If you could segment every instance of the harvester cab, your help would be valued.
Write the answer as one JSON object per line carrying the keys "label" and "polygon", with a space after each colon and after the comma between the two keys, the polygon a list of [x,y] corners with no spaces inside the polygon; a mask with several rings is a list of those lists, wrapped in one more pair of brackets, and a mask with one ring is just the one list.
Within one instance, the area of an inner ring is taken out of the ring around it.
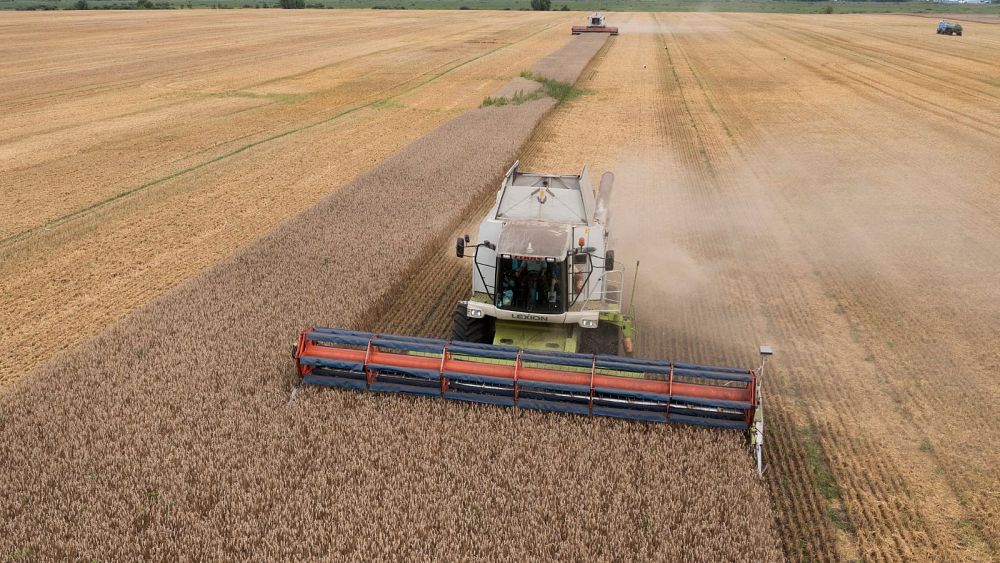
{"label": "harvester cab", "polygon": [[408,394],[495,405],[656,422],[693,424],[745,432],[759,471],[763,475],[763,419],[761,383],[770,348],[760,347],[761,363],[754,369],[718,367],[621,356],[618,351],[632,352],[633,317],[622,310],[622,271],[616,270],[613,250],[608,248],[613,175],[605,173],[595,193],[586,166],[579,175],[556,175],[521,172],[516,161],[506,174],[493,206],[480,225],[478,243],[465,236],[456,241],[456,255],[473,259],[471,296],[456,306],[451,340],[369,333],[335,328],[311,327],[302,331],[292,349],[301,383],[370,391]]}
{"label": "harvester cab", "polygon": [[593,12],[589,18],[586,26],[573,26],[571,30],[572,35],[578,35],[582,33],[608,33],[612,35],[618,35],[618,28],[606,26],[605,16],[599,12]]}
{"label": "harvester cab", "polygon": [[621,346],[627,354],[632,353],[633,321],[622,309],[623,270],[615,270],[614,251],[608,247],[610,219],[609,203],[613,184],[613,173],[604,173],[598,193],[594,193],[587,166],[579,175],[556,175],[521,172],[516,161],[506,174],[493,206],[479,227],[479,243],[466,247],[467,235],[456,242],[456,255],[473,258],[471,299],[459,303],[455,312],[452,336],[454,340],[563,352],[595,354],[618,354]]}

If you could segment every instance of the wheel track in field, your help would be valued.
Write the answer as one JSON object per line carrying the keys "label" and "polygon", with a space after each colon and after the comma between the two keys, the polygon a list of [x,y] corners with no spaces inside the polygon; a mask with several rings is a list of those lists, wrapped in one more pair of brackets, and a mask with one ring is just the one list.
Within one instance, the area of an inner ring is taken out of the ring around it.
{"label": "wheel track in field", "polygon": [[[837,559],[831,549],[833,540],[829,533],[809,534],[805,530],[825,530],[828,523],[817,518],[825,511],[816,498],[815,490],[808,479],[797,478],[811,474],[805,460],[807,455],[800,441],[794,438],[795,434],[787,431],[796,428],[796,424],[788,418],[788,413],[795,408],[784,404],[784,398],[779,395],[770,395],[767,400],[767,426],[768,469],[766,475],[772,501],[782,534],[783,549],[787,557],[792,560],[831,561]],[[770,483],[777,480],[777,484]]]}
{"label": "wheel track in field", "polygon": [[[887,520],[892,521],[894,514],[886,514],[882,513],[884,514],[880,514],[881,518],[864,518],[866,524],[872,529],[876,529],[881,527],[881,523]],[[730,127],[723,127],[723,129],[725,136],[734,141],[732,133]],[[721,133],[717,133],[714,137],[720,139],[724,137]],[[830,452],[830,446],[833,444],[825,444],[825,450]],[[752,202],[744,198],[744,205],[748,205]],[[773,283],[781,283],[781,280],[776,279]],[[910,537],[907,541],[913,542],[914,538]],[[893,492],[897,493],[901,491],[899,491],[897,487]],[[772,250],[776,249],[773,245],[769,245]],[[735,182],[731,185],[738,186],[738,182]],[[698,82],[699,86],[701,86],[701,82],[699,79]],[[792,429],[785,429],[786,432]],[[905,550],[900,550],[900,552],[905,552]],[[690,64],[689,60],[687,64]],[[738,153],[741,151],[735,151]],[[730,195],[736,195],[735,193]],[[885,494],[882,491],[881,494]],[[708,150],[712,150],[711,148]]]}
{"label": "wheel track in field", "polygon": [[[789,41],[797,42],[804,46],[857,63],[866,68],[878,72],[879,68],[892,70],[910,88],[894,88],[884,81],[840,65],[823,66],[811,65],[813,71],[832,79],[836,80],[835,75],[855,84],[854,90],[863,96],[865,90],[872,91],[889,99],[897,100],[925,112],[931,113],[941,118],[948,124],[956,122],[967,128],[977,131],[989,137],[994,137],[1000,134],[1000,127],[988,124],[981,124],[962,111],[944,105],[917,94],[916,90],[925,90],[927,77],[919,80],[914,78],[898,66],[887,61],[879,61],[870,56],[856,53],[847,46],[830,42],[827,36],[797,28],[793,29],[782,29],[757,25],[758,31],[775,34]],[[805,36],[813,40],[807,45],[796,40],[796,36]],[[799,53],[797,56],[800,63],[805,61]],[[947,87],[954,89],[954,85],[948,83]],[[934,78],[935,82],[942,83],[940,79]],[[976,95],[983,95],[981,91],[976,91]],[[843,84],[849,84],[839,80]]]}
{"label": "wheel track in field", "polygon": [[[880,335],[884,341],[887,332],[898,341],[904,341],[911,337],[912,332],[909,328],[926,323],[926,315],[918,315],[886,327],[872,312],[879,310],[892,311],[892,315],[898,317],[901,311],[907,311],[907,303],[899,300],[896,289],[883,283],[876,285],[866,284],[866,291],[859,294],[857,287],[840,285],[831,288],[840,295],[852,295],[867,296],[861,301],[848,302],[848,311],[853,312],[858,311],[864,318],[858,323],[868,326],[881,326]],[[919,392],[919,389],[911,385],[895,386],[894,381],[906,381],[909,373],[919,373],[922,366],[932,365],[935,359],[931,356],[920,357],[920,351],[926,349],[925,343],[917,342],[910,347],[906,358],[897,353],[891,353],[889,357],[895,357],[890,366],[879,367],[883,370],[895,371],[897,375],[886,379],[895,402],[901,404],[926,404],[934,399]],[[933,419],[925,417],[918,419],[905,407],[898,412],[917,429],[932,426]],[[903,497],[908,496],[908,489],[899,481],[895,467],[882,470],[895,481],[894,492]],[[945,480],[955,498],[964,506],[965,502],[962,495],[952,484],[952,479]],[[836,272],[826,272],[824,276],[828,283],[840,279]],[[995,550],[990,539],[982,537],[988,549]],[[938,471],[946,471],[948,466],[940,465]],[[885,355],[885,351],[879,350],[878,356]],[[867,345],[871,351],[873,345],[870,341]],[[928,531],[934,542],[934,534]],[[915,352],[918,359],[912,359]]]}
{"label": "wheel track in field", "polygon": [[[773,418],[777,418],[777,424],[768,423],[774,429],[769,432],[769,436],[777,435],[781,437],[774,452],[768,451],[768,461],[776,458],[789,463],[779,463],[778,467],[791,472],[780,475],[791,479],[786,481],[773,472],[768,480],[772,498],[793,499],[792,510],[802,518],[790,522],[788,518],[782,518],[782,532],[785,554],[802,553],[799,549],[804,538],[807,544],[806,555],[811,558],[825,559],[832,558],[829,547],[833,543],[823,509],[825,503],[818,498],[815,485],[803,488],[803,483],[813,483],[804,458],[803,448],[791,438],[797,435],[797,429],[793,426],[782,425],[788,419],[779,413],[777,417],[769,417],[769,421]],[[720,162],[719,158],[724,158],[723,154],[712,154],[716,162]],[[717,133],[717,139],[728,131],[728,127]],[[690,61],[685,54],[683,59],[690,70]],[[675,37],[674,46],[676,50],[683,52],[678,46]],[[726,191],[730,191],[738,187],[731,184]],[[699,88],[703,86],[699,81],[693,80]],[[776,410],[769,405],[767,412],[772,412]],[[790,530],[788,524],[793,526]]]}
{"label": "wheel track in field", "polygon": [[[867,63],[906,77],[911,84],[925,88],[935,84],[934,91],[949,91],[978,99],[982,103],[1000,100],[1000,96],[991,92],[982,75],[960,68],[930,64],[927,57],[918,57],[903,51],[882,48],[857,41],[851,41],[833,34],[824,34],[818,31],[806,30],[803,25],[795,30],[819,42],[825,46],[836,49],[841,55]],[[898,44],[911,52],[919,48],[930,56],[937,57],[945,54],[951,57],[952,53],[926,49],[917,44]],[[948,76],[960,77],[964,82],[958,83]],[[988,66],[986,61],[975,60],[974,62]],[[883,38],[880,38],[881,42],[890,43]]]}
{"label": "wheel track in field", "polygon": [[[787,555],[800,554],[814,559],[829,560],[835,557],[830,549],[834,542],[825,513],[825,502],[820,500],[806,462],[804,449],[794,437],[798,436],[797,428],[789,424],[783,410],[783,402],[768,406],[769,420],[769,436],[779,436],[774,448],[768,452],[768,463],[777,462],[768,479],[771,496],[781,514],[780,518],[783,544]],[[707,208],[711,210],[714,197],[742,202],[737,207],[753,208],[749,195],[740,189],[739,180],[727,172],[730,162],[744,159],[743,143],[754,138],[752,129],[746,134],[745,120],[729,120],[719,114],[706,89],[705,78],[696,74],[689,54],[690,42],[670,33],[667,46],[668,60],[688,117],[698,116],[700,121],[692,123],[699,135],[680,142],[682,147],[698,143],[710,162],[718,163],[710,173],[702,173],[698,182],[710,188],[700,190]],[[709,345],[703,341],[687,343],[672,349],[692,352],[698,357],[710,356]],[[749,324],[750,311],[729,311],[731,322]],[[711,259],[716,243],[707,247],[708,241],[698,241],[697,252]],[[740,337],[728,336],[731,341],[750,341],[755,337],[745,331]],[[683,132],[676,129],[666,134],[667,139],[684,139]],[[694,314],[696,318],[713,314],[703,302],[700,307],[703,312]],[[698,170],[699,161],[688,154],[688,167]],[[779,251],[773,243],[765,242],[770,253]],[[731,353],[721,359],[732,364],[734,359]],[[705,136],[718,141],[710,144],[703,141]],[[725,221],[740,221],[739,217],[729,216]],[[798,518],[787,518],[788,513],[799,514]]]}
{"label": "wheel track in field", "polygon": [[[187,78],[194,74],[203,75],[210,75],[232,67],[251,63],[258,65],[265,61],[282,59],[301,51],[307,46],[291,41],[283,33],[275,32],[273,37],[290,46],[278,51],[258,49],[253,53],[241,57],[237,53],[245,49],[237,46],[224,47],[221,52],[215,51],[214,59],[222,62],[209,62],[149,77],[144,77],[102,85],[96,84],[37,95],[11,99],[4,102],[15,109],[26,103],[56,99],[65,97],[108,92],[141,85],[146,85],[155,89],[178,90],[166,86],[158,87],[157,83],[168,84],[175,80]],[[336,61],[330,65],[325,65],[273,79],[252,83],[240,89],[248,89],[304,75],[325,68],[335,67],[345,63],[395,52],[408,52],[413,50],[402,47],[389,47]],[[436,37],[421,41],[413,41],[418,45],[433,45],[440,42],[442,37]],[[410,37],[418,39],[425,36],[422,32],[402,35],[399,40],[405,40]],[[467,34],[470,30],[463,30],[442,36],[446,39]],[[324,45],[324,38],[318,37],[310,40],[313,44]],[[172,58],[189,58],[193,53],[179,53]],[[407,29],[407,25],[401,24],[393,27]],[[475,29],[486,29],[490,25],[481,25]],[[178,42],[183,44],[189,41],[186,37]],[[267,43],[280,43],[276,41]]]}
{"label": "wheel track in field", "polygon": [[[689,58],[685,57],[687,65],[707,100],[712,113],[717,115],[720,124],[741,159],[748,158],[747,149],[760,143],[759,131],[742,110],[743,104],[724,89],[716,87],[710,83],[712,77],[695,74],[694,67]],[[720,42],[730,42],[729,35],[737,30],[731,30],[719,37],[714,36],[708,37],[697,35],[685,35],[680,39],[690,47],[686,51],[696,55],[704,49]],[[733,45],[732,54],[741,58],[741,64],[736,66],[752,65],[765,72],[761,66],[743,53],[738,45]],[[706,68],[711,68],[711,65],[702,65]]]}
{"label": "wheel track in field", "polygon": [[[993,194],[987,191],[981,191],[967,195],[966,192],[950,193],[949,198],[962,200],[966,205],[964,212],[964,220],[974,222],[977,229],[987,230],[1000,228],[1000,209],[983,211],[984,203],[995,199]],[[787,56],[790,61],[807,71],[815,73],[873,103],[883,104],[888,98],[873,93],[869,90],[858,86],[861,82],[847,83],[840,73],[832,72],[826,67],[814,64],[804,59],[800,54]],[[741,35],[745,40],[777,54],[785,54],[776,45],[778,41],[767,41],[735,28],[734,33]],[[878,144],[852,130],[841,128],[842,135],[854,137],[859,145],[864,145],[872,149],[881,148]],[[922,168],[922,173],[928,175],[940,174],[937,170],[925,166],[919,162],[915,162],[911,165]],[[827,108],[812,103],[816,114],[826,113]],[[770,27],[758,30],[762,34],[770,33]],[[952,130],[943,126],[940,130],[950,135]],[[800,96],[799,101],[804,104],[811,103]],[[893,160],[882,160],[887,165],[894,164]],[[941,182],[945,182],[948,178],[941,176]],[[906,154],[900,154],[896,158],[904,158]],[[735,109],[740,105],[736,104],[730,108]],[[783,36],[774,35],[776,39]]]}
{"label": "wheel track in field", "polygon": [[[915,52],[919,51],[927,56],[944,56],[968,63],[974,63],[988,66],[994,64],[992,60],[974,57],[950,51],[936,50],[919,43],[908,43],[894,39],[884,34],[879,37],[879,41],[900,47],[904,51],[886,49],[867,44],[853,43],[841,38],[835,39],[842,44],[855,45],[865,51],[902,60],[925,67],[932,72],[925,74],[929,79],[942,80],[939,73],[946,72],[974,80],[981,78],[977,74],[949,65],[944,67],[927,65],[925,57],[916,56]],[[847,33],[851,31],[834,23],[829,27]]]}
{"label": "wheel track in field", "polygon": [[[849,437],[835,439],[831,438],[841,433],[833,428],[830,424],[826,424],[827,430],[821,434],[831,437],[830,442],[823,448],[826,455],[832,458],[836,453],[836,449],[831,447],[835,443],[847,442],[857,452],[857,444]],[[786,319],[782,318],[782,323],[788,323],[796,326],[791,334],[796,334],[807,339],[818,339],[818,336],[810,336],[807,326],[792,319]],[[826,371],[824,364],[820,361],[810,362],[811,365],[801,365],[802,368],[809,373],[822,373]],[[866,514],[861,514],[862,522],[869,527],[880,527],[879,520],[868,517]],[[829,390],[831,394],[838,396],[843,400],[848,398],[837,388]],[[802,308],[797,306],[792,303],[786,301],[787,308],[794,309]],[[799,406],[798,410],[808,413],[808,407],[804,404]],[[783,437],[789,431],[794,430],[794,426],[787,426],[786,432],[782,432]],[[783,282],[779,279],[774,279],[771,283],[788,283]],[[731,109],[738,109],[738,106],[730,106],[728,105],[724,107]],[[809,424],[814,425],[817,421],[811,420]],[[901,492],[897,489],[890,491],[896,493]],[[887,519],[884,514],[882,520]],[[816,512],[822,513],[823,509]],[[782,307],[779,309],[785,309],[786,307]]]}
{"label": "wheel track in field", "polygon": [[[854,457],[862,459],[868,458],[879,460],[875,463],[880,469],[889,491],[893,493],[888,502],[892,504],[895,499],[909,497],[909,492],[905,485],[898,477],[896,468],[887,466],[878,454],[878,451],[867,448],[853,450]],[[925,532],[907,533],[906,528],[895,528],[903,530],[902,535],[889,532],[896,547],[896,553],[914,553],[903,546],[912,546],[915,541],[918,546],[923,542],[919,536]],[[885,509],[886,503],[871,503],[878,506],[878,513],[873,517],[865,517],[866,526],[877,524],[881,525],[885,520],[895,514],[909,512],[909,507],[896,507],[896,509],[886,514]],[[868,533],[862,533],[864,543],[878,544],[878,537],[869,538]],[[867,550],[865,555],[875,558],[879,558],[886,554],[881,554],[877,551]],[[867,486],[870,480],[862,479],[856,484],[862,487]],[[868,490],[870,495],[878,496],[880,492]],[[833,443],[830,451],[836,451],[837,444]],[[835,280],[836,275],[830,276],[823,276]],[[856,441],[849,442],[856,447]],[[897,393],[897,401],[902,397]],[[932,537],[931,542],[936,542]]]}
{"label": "wheel track in field", "polygon": [[[854,520],[860,520],[862,537],[866,530],[884,528],[884,522],[893,520],[897,513],[907,511],[901,510],[886,514],[881,507],[885,505],[879,502],[871,503],[879,507],[877,515],[868,515],[863,508],[870,503],[861,502],[858,498],[851,499],[850,494],[859,486],[869,486],[870,480],[852,484],[850,479],[841,488],[846,495],[844,502],[849,504],[853,502],[856,513],[860,507],[860,514],[855,514]],[[850,440],[851,447],[869,450],[868,454],[877,454],[869,445],[857,444],[853,437],[837,436],[843,432],[833,432],[830,426],[826,425],[827,431],[818,433],[824,451],[830,460],[836,465],[838,445],[846,439]],[[886,498],[890,500],[906,493],[894,479],[895,471],[882,465],[880,473],[888,480],[886,491],[870,490],[870,495],[876,498]],[[815,363],[807,369],[811,373],[822,373],[827,370],[821,363]],[[897,553],[903,553],[907,552],[897,543]],[[869,551],[867,555],[878,558],[878,553]],[[830,390],[847,400],[839,390]],[[809,424],[814,425],[820,422],[813,419]],[[776,278],[773,283],[781,283]],[[859,450],[855,450],[857,455],[861,455]],[[915,541],[912,536],[907,541]]]}
{"label": "wheel track in field", "polygon": [[[677,144],[673,147],[683,153],[685,162],[698,164],[692,167],[699,174],[703,183],[707,184],[715,172],[712,162],[709,158],[706,144],[698,128],[698,124],[691,108],[693,102],[688,99],[688,95],[683,86],[683,81],[678,70],[679,66],[674,62],[674,55],[670,51],[671,45],[666,44],[664,49],[667,59],[667,66],[670,71],[675,88],[686,118],[685,122],[691,129],[680,129],[686,133],[690,131],[694,133],[686,136],[692,141]],[[673,133],[678,132],[679,119],[668,120],[673,127]],[[657,18],[657,23],[662,29],[662,25]],[[661,36],[666,36],[665,32],[661,31]],[[672,139],[677,138],[669,135],[667,138]],[[677,50],[676,43],[673,48]],[[687,71],[691,71],[689,65]]]}
{"label": "wheel track in field", "polygon": [[[224,64],[207,63],[172,72],[167,72],[157,76],[140,78],[130,81],[112,83],[106,86],[96,86],[89,88],[69,89],[24,99],[25,103],[50,99],[57,99],[84,94],[96,94],[143,86],[171,91],[180,94],[204,96],[204,92],[189,92],[183,89],[156,86],[156,82],[166,82],[195,75],[210,75],[229,68],[252,62],[260,66],[263,61],[282,59],[302,49],[298,45],[293,49],[276,53],[268,53],[237,58],[233,61],[217,54],[218,59],[228,61]],[[389,47],[341,59],[332,63],[281,77],[243,85],[236,89],[242,91],[249,90],[273,83],[296,78],[324,69],[332,69],[395,52],[411,52],[413,48],[401,47]],[[91,123],[100,123],[186,104],[191,102],[190,97],[189,98],[104,118]],[[451,60],[374,93],[375,100],[383,95],[414,81],[439,68],[445,68],[455,60]],[[36,135],[49,134],[80,126],[80,123],[66,126],[37,131],[16,137],[9,138],[4,142],[11,142]],[[329,110],[335,114],[351,104],[342,104]],[[430,40],[421,43],[417,42],[417,46],[433,45],[438,41]],[[16,99],[10,105],[16,109],[20,100]],[[462,31],[445,37],[457,36],[468,32]],[[264,108],[263,104],[248,109],[253,110]],[[399,40],[406,40],[406,35]]]}

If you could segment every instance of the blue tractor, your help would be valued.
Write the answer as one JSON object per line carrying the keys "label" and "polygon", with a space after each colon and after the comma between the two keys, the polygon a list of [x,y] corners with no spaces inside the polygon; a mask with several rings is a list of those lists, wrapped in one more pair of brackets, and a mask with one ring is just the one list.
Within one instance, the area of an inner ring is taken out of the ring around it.
{"label": "blue tractor", "polygon": [[962,36],[962,26],[959,24],[945,20],[941,20],[938,25],[936,31],[939,34]]}

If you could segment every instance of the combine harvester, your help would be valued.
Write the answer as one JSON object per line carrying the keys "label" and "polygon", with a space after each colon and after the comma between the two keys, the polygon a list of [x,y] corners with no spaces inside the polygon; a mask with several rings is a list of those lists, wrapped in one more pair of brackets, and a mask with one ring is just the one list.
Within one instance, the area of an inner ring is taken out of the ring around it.
{"label": "combine harvester", "polygon": [[760,346],[761,362],[757,369],[716,367],[632,358],[633,316],[622,310],[623,270],[615,270],[614,251],[608,248],[609,205],[614,175],[605,172],[596,195],[586,167],[580,175],[549,175],[520,172],[516,162],[505,176],[494,205],[480,226],[478,243],[472,244],[468,236],[457,239],[456,256],[473,258],[472,296],[456,306],[451,341],[315,327],[303,330],[293,351],[302,383],[385,392],[394,392],[516,407],[659,422],[689,423],[748,432],[756,457],[758,471],[762,473],[763,420],[760,381],[771,348]]}
{"label": "combine harvester", "polygon": [[582,33],[608,33],[614,36],[618,35],[618,28],[606,26],[604,15],[598,12],[595,12],[589,17],[587,26],[572,26],[571,31],[572,35],[578,35]]}

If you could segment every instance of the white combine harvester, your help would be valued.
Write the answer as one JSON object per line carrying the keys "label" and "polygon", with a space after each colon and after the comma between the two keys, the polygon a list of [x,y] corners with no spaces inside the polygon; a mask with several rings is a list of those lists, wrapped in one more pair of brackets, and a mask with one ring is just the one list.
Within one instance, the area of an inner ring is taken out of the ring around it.
{"label": "white combine harvester", "polygon": [[[606,171],[596,195],[586,166],[580,175],[550,175],[521,172],[516,161],[506,174],[493,206],[481,224],[473,258],[472,297],[458,304],[454,321],[453,339],[544,350],[593,354],[618,354],[620,342],[626,353],[632,353],[633,319],[622,311],[623,272],[615,269],[614,251],[608,248],[610,217],[609,205],[614,175]],[[468,239],[458,238],[456,250],[458,257],[466,256]]]}
{"label": "white combine harvester", "polygon": [[471,296],[457,304],[450,341],[315,327],[302,331],[293,352],[303,383],[382,392],[403,393],[514,407],[624,418],[650,422],[675,422],[746,431],[755,453],[758,470],[762,472],[763,418],[760,380],[770,348],[760,347],[761,363],[757,369],[716,367],[628,357],[632,353],[633,318],[622,310],[623,272],[615,269],[614,251],[608,248],[613,175],[605,172],[595,193],[586,166],[580,175],[558,175],[521,172],[516,161],[506,174],[494,204],[480,225],[478,242],[472,243],[468,235],[457,240],[456,255],[473,259]]}
{"label": "white combine harvester", "polygon": [[612,35],[618,35],[618,28],[607,26],[604,15],[599,12],[593,12],[589,18],[587,26],[572,26],[571,31],[572,35],[578,35],[582,33],[608,33]]}

